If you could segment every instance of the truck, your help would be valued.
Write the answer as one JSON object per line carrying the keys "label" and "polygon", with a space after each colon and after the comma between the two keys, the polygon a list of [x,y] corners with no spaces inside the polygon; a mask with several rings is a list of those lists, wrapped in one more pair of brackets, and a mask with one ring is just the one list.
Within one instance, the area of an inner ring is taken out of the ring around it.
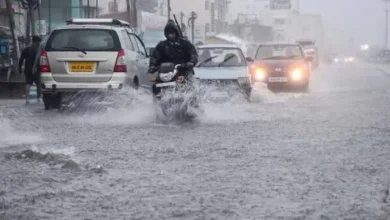
{"label": "truck", "polygon": [[296,41],[296,43],[300,45],[303,49],[306,55],[313,58],[312,65],[312,69],[317,69],[319,65],[319,58],[318,49],[314,40],[306,39],[301,39]]}

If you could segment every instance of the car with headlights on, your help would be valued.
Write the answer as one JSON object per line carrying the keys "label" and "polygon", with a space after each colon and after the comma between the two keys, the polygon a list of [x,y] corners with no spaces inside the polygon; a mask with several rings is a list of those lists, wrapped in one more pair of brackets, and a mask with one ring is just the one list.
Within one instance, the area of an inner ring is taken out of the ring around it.
{"label": "car with headlights on", "polygon": [[202,45],[197,48],[199,56],[199,61],[195,69],[195,77],[199,80],[201,84],[211,84],[216,86],[219,88],[236,88],[246,96],[246,98],[250,98],[252,90],[252,81],[248,61],[252,60],[245,57],[239,46],[233,45]]}
{"label": "car with headlights on", "polygon": [[301,46],[297,44],[285,43],[272,43],[268,44],[263,44],[259,45],[251,68],[252,77],[254,81],[266,83],[269,88],[284,87],[296,88],[305,91],[308,89],[311,72],[310,63],[313,58],[311,57],[307,57]]}

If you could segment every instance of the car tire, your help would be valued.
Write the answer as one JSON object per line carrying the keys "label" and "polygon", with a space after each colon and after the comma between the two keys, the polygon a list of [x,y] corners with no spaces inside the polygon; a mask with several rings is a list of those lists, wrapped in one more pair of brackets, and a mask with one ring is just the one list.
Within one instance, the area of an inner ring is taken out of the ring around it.
{"label": "car tire", "polygon": [[252,89],[253,88],[248,88],[244,89],[244,92],[245,98],[247,101],[251,101]]}
{"label": "car tire", "polygon": [[51,106],[51,99],[50,95],[46,94],[43,94],[43,99],[42,97],[43,101],[45,110],[50,110]]}
{"label": "car tire", "polygon": [[308,93],[309,91],[309,83],[307,83],[303,85],[300,89],[300,91],[304,93]]}
{"label": "car tire", "polygon": [[140,88],[139,87],[139,81],[138,77],[134,77],[133,83],[133,87],[136,89]]}
{"label": "car tire", "polygon": [[51,99],[51,102],[52,108],[56,109],[60,109],[62,104],[62,94],[60,93],[56,94],[54,94]]}

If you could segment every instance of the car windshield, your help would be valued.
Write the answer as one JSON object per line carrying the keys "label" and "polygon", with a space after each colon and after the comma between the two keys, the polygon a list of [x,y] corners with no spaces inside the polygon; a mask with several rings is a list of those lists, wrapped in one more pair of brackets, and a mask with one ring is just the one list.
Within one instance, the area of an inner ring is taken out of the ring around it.
{"label": "car windshield", "polygon": [[260,46],[258,50],[256,55],[256,59],[262,60],[263,59],[301,59],[303,58],[303,54],[301,48],[297,45],[268,45],[264,46]]}
{"label": "car windshield", "polygon": [[117,51],[121,48],[118,37],[115,31],[111,30],[99,29],[61,29],[53,32],[47,43],[46,48],[47,51],[67,51],[71,50],[90,51]]}
{"label": "car windshield", "polygon": [[221,67],[244,66],[246,65],[246,61],[242,52],[239,48],[228,48],[216,47],[214,48],[200,48],[198,49],[199,59],[198,66],[201,67]]}

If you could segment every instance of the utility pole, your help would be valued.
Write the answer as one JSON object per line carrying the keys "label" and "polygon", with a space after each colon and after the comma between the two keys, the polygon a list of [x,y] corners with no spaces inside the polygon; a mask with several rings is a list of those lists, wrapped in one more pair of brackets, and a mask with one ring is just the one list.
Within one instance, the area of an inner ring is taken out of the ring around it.
{"label": "utility pole", "polygon": [[88,18],[92,17],[90,15],[90,0],[87,0],[87,18]]}
{"label": "utility pole", "polygon": [[127,19],[129,23],[133,23],[130,21],[132,20],[131,17],[131,7],[130,0],[126,0],[126,5]]}
{"label": "utility pole", "polygon": [[138,13],[137,4],[137,0],[132,0],[133,6],[134,22],[134,26],[137,30],[138,28],[138,15],[137,11]]}
{"label": "utility pole", "polygon": [[167,0],[167,6],[168,16],[168,20],[172,19],[171,18],[171,1],[169,0]]}
{"label": "utility pole", "polygon": [[38,32],[41,37],[42,37],[41,32],[42,32],[41,27],[41,18],[42,20],[41,15],[41,0],[39,0],[38,3]]}
{"label": "utility pole", "polygon": [[183,24],[184,14],[182,11],[180,14],[180,23]]}
{"label": "utility pole", "polygon": [[96,0],[95,11],[95,18],[98,18],[99,14],[99,0]]}
{"label": "utility pole", "polygon": [[112,1],[114,2],[114,12],[118,12],[118,4],[117,0]]}
{"label": "utility pole", "polygon": [[385,49],[389,48],[388,47],[388,1],[390,0],[384,0],[385,2],[385,8],[386,6],[385,12],[386,16],[385,14],[385,26],[386,24],[385,29]]}
{"label": "utility pole", "polygon": [[49,33],[51,32],[52,22],[51,9],[52,7],[51,0],[48,0],[48,21],[49,19],[48,24],[48,29]]}
{"label": "utility pole", "polygon": [[191,26],[191,34],[192,39],[191,39],[193,44],[194,44],[195,38],[195,20],[196,20],[198,16],[197,15],[193,10],[191,13],[190,19],[189,17],[188,21],[188,25]]}
{"label": "utility pole", "polygon": [[12,8],[12,4],[11,0],[5,0],[9,23],[10,29],[12,35],[13,53],[11,54],[12,56],[13,66],[12,66],[14,73],[19,74],[19,70],[17,66],[19,54],[19,49],[17,39],[15,32],[15,26],[14,13],[14,9]]}

